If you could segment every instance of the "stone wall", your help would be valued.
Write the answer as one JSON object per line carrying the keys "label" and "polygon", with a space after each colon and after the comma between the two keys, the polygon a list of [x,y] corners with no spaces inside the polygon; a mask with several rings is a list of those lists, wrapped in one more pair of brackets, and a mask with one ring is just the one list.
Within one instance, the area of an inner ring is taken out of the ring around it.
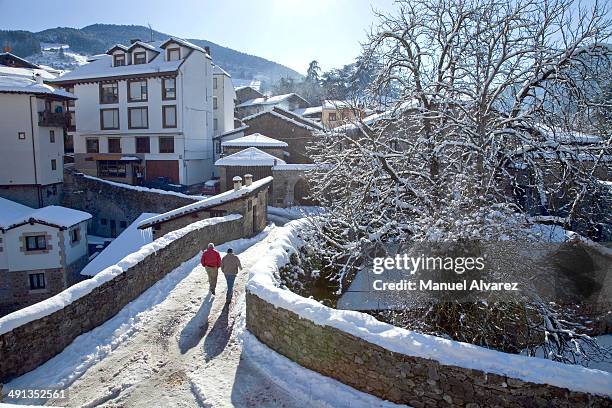
{"label": "stone wall", "polygon": [[[87,178],[82,175],[71,170],[67,170],[64,174],[64,197],[62,205],[71,208],[91,213],[93,218],[88,227],[90,234],[106,237],[116,236],[120,233],[141,214],[146,212],[157,213],[163,213],[197,201],[196,197],[192,199],[169,194],[165,194],[136,190],[132,188],[120,187],[96,180]],[[115,233],[111,230],[111,225],[114,221]]]}
{"label": "stone wall", "polygon": [[[44,300],[60,292],[65,289],[65,270],[62,268],[50,268],[48,269],[27,270],[19,271],[0,270],[0,317],[33,304]],[[31,290],[30,287],[29,275],[43,273],[45,277],[46,287],[43,289]]]}
{"label": "stone wall", "polygon": [[12,378],[23,374],[37,367],[59,353],[78,336],[100,325],[120,311],[123,307],[181,264],[196,256],[206,242],[225,242],[242,237],[242,218],[211,225],[190,232],[147,257],[123,273],[96,288],[90,293],[76,300],[64,308],[44,317],[22,325],[5,334],[0,335],[0,382],[6,382]]}
{"label": "stone wall", "polygon": [[450,407],[463,406],[472,408],[500,406],[507,407],[598,407],[611,406],[611,399],[548,385],[531,383],[517,379],[460,367],[444,365],[432,360],[396,353],[329,326],[320,326],[290,311],[276,307],[247,291],[247,328],[261,341],[274,350],[305,367],[342,382],[355,388],[393,402],[406,404],[416,407]]}
{"label": "stone wall", "polygon": [[63,194],[62,182],[53,184],[43,186],[29,185],[20,185],[14,186],[6,185],[0,186],[0,197],[34,208],[39,208],[50,205],[61,205]]}

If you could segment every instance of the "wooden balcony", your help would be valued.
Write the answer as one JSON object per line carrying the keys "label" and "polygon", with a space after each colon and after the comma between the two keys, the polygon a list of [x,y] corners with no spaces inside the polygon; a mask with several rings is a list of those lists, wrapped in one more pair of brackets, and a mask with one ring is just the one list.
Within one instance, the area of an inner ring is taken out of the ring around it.
{"label": "wooden balcony", "polygon": [[64,128],[68,126],[69,122],[69,117],[65,112],[59,113],[47,111],[42,112],[38,112],[39,117],[38,120],[38,125],[46,127],[59,127]]}

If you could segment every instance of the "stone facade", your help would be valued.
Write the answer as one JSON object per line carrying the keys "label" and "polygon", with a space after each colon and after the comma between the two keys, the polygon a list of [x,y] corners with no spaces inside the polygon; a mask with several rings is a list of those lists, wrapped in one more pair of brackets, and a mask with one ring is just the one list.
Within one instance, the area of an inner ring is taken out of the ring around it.
{"label": "stone facade", "polygon": [[[286,142],[289,145],[284,150],[288,152],[290,156],[283,158],[288,163],[312,163],[306,153],[306,146],[309,140],[313,138],[313,131],[307,128],[269,113],[244,121],[250,127],[245,130],[245,135],[256,133],[260,133],[275,139]],[[299,122],[300,119],[294,119]]]}
{"label": "stone facade", "polygon": [[50,205],[61,205],[63,197],[63,188],[62,183],[41,186],[31,185],[16,185],[12,186],[6,185],[0,186],[0,197],[34,208],[41,208]]}
{"label": "stone facade", "polygon": [[[268,197],[267,185],[249,195],[229,202],[200,211],[195,212],[160,223],[153,227],[153,235],[155,239],[168,233],[200,220],[217,216],[222,216],[232,214],[240,214],[244,217],[237,222],[240,233],[242,237],[250,237],[262,231],[267,226],[267,195]],[[216,243],[229,241],[220,237],[221,241],[207,241]]]}
{"label": "stone facade", "polygon": [[7,333],[0,335],[0,354],[2,358],[0,366],[0,382],[6,382],[37,367],[59,353],[78,336],[100,325],[120,311],[123,307],[153,285],[171,271],[198,254],[205,242],[224,242],[242,238],[242,219],[215,224],[190,232],[149,256],[123,273],[96,288],[92,292],[73,302],[64,308],[49,315],[20,326]]}
{"label": "stone facade", "polygon": [[118,187],[101,181],[90,179],[72,171],[66,171],[64,179],[64,200],[62,205],[92,214],[93,218],[89,226],[91,234],[106,237],[116,236],[144,212],[161,213],[195,202],[197,198],[191,199],[169,194],[162,194],[151,192],[140,191],[129,188]]}
{"label": "stone facade", "polygon": [[329,326],[320,326],[289,311],[275,306],[247,292],[247,329],[261,341],[274,350],[305,367],[342,382],[355,388],[387,400],[416,407],[575,407],[607,407],[612,405],[612,400],[602,396],[597,396],[544,384],[536,384],[513,378],[466,368],[444,365],[432,360],[396,353]]}
{"label": "stone facade", "polygon": [[272,175],[274,179],[273,184],[271,205],[278,207],[290,207],[296,205],[312,205],[316,204],[313,200],[305,198],[310,195],[310,192],[304,170],[279,170],[272,168]]}
{"label": "stone facade", "polygon": [[[60,292],[65,289],[65,270],[62,268],[54,268],[52,269],[43,269],[16,271],[0,270],[0,316],[2,316],[44,300]],[[31,290],[29,278],[30,274],[39,274],[44,273],[46,286],[45,289]]]}

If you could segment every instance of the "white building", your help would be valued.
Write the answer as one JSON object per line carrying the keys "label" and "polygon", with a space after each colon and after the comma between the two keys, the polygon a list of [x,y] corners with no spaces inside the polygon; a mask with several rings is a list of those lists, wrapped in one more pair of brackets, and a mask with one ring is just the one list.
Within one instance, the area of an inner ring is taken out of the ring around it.
{"label": "white building", "polygon": [[0,133],[4,145],[0,150],[0,196],[37,208],[46,205],[59,203],[63,176],[64,130],[67,124],[66,110],[67,102],[74,99],[73,95],[44,84],[40,75],[35,77],[27,75],[27,68],[14,68],[3,66],[0,72]]}
{"label": "white building", "polygon": [[80,280],[79,273],[87,262],[88,256],[87,231],[87,221],[92,217],[88,213],[58,206],[47,206],[37,210],[0,197],[0,315],[32,304],[54,295]]}
{"label": "white building", "polygon": [[222,134],[230,130],[234,129],[234,114],[236,94],[230,75],[226,71],[215,65],[213,69],[213,132],[214,136]]}
{"label": "white building", "polygon": [[165,177],[172,183],[191,185],[205,181],[213,175],[213,159],[212,138],[213,134],[212,83],[213,71],[211,59],[207,51],[182,39],[170,38],[166,41],[150,43],[135,41],[129,46],[115,45],[105,54],[93,57],[91,62],[59,77],[54,83],[72,90],[78,98],[75,107],[76,129],[74,135],[75,166],[86,174],[117,181],[133,184]]}

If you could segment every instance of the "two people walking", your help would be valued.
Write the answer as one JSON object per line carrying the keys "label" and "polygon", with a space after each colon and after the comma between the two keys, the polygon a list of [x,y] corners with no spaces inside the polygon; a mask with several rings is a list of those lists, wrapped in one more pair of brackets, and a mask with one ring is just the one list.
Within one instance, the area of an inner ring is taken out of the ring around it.
{"label": "two people walking", "polygon": [[209,289],[212,295],[215,295],[219,267],[225,276],[227,284],[227,289],[226,298],[230,299],[232,295],[235,279],[238,272],[242,267],[240,260],[233,252],[232,248],[229,248],[226,255],[222,258],[217,250],[215,250],[213,243],[209,243],[207,248],[203,253],[201,259],[202,266],[204,266],[208,276],[209,282]]}

